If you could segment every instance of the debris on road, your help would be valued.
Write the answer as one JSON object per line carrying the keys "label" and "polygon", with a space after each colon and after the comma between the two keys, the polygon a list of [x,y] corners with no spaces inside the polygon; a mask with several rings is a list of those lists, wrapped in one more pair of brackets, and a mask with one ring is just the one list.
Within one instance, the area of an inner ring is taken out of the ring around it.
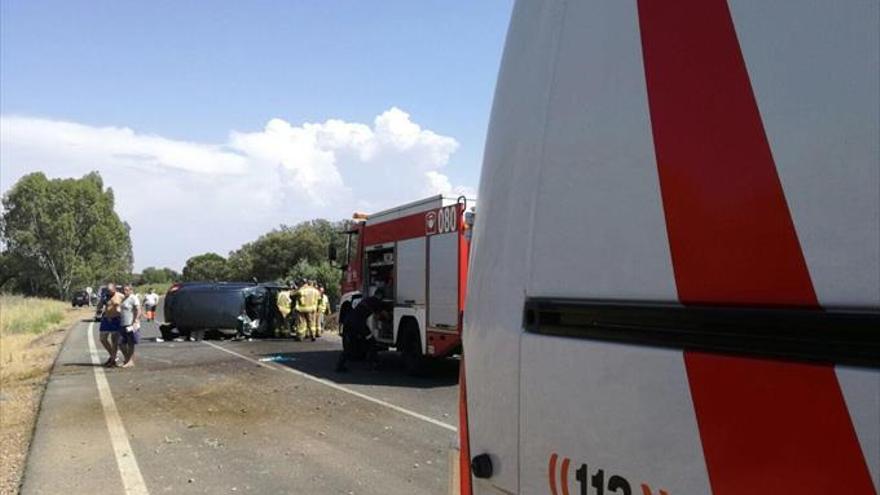
{"label": "debris on road", "polygon": [[289,356],[274,355],[276,356],[265,357],[258,360],[261,362],[291,362],[296,361],[296,358]]}

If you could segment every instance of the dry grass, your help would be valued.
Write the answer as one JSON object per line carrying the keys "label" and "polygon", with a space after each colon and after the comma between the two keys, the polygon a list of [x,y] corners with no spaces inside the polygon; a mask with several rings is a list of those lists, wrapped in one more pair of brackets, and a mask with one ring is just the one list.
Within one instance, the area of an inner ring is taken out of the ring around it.
{"label": "dry grass", "polygon": [[0,295],[0,383],[5,387],[9,384],[33,376],[35,364],[48,351],[32,344],[45,334],[58,329],[71,311],[68,305],[61,301],[5,295]]}
{"label": "dry grass", "polygon": [[37,410],[47,377],[64,337],[64,330],[77,320],[90,315],[90,310],[74,310],[68,304],[61,301],[0,295],[0,493],[17,493]]}

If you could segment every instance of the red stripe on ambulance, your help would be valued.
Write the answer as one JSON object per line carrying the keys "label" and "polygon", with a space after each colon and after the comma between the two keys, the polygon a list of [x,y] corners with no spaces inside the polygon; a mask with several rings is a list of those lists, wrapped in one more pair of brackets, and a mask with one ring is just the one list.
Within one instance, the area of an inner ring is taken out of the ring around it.
{"label": "red stripe on ambulance", "polygon": [[548,472],[549,487],[552,495],[558,495],[556,483],[556,466],[558,458],[558,454],[553,453],[549,459]]}
{"label": "red stripe on ambulance", "polygon": [[664,209],[679,299],[686,304],[701,303],[816,306],[816,299],[764,130],[725,0],[687,0],[683,1],[639,0],[639,11],[650,111]]}
{"label": "red stripe on ambulance", "polygon": [[[724,0],[639,0],[638,7],[652,128],[673,267],[680,301],[685,304],[705,304],[819,307],[773,159],[728,7]],[[833,367],[685,352],[685,362],[712,489],[716,495],[751,493],[797,493],[801,495],[833,493],[871,494],[875,492]]]}
{"label": "red stripe on ambulance", "polygon": [[832,367],[685,352],[685,360],[711,483],[714,494],[769,493],[825,494],[831,493],[871,494],[875,492],[835,374]]}
{"label": "red stripe on ambulance", "polygon": [[562,495],[569,495],[568,482],[568,473],[570,465],[570,459],[566,457],[563,460],[561,467],[561,474],[560,472],[561,481]]}

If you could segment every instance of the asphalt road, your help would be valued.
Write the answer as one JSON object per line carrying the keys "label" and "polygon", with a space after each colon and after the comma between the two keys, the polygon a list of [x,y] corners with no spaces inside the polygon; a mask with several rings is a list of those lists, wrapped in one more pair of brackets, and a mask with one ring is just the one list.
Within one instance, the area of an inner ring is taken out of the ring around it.
{"label": "asphalt road", "polygon": [[[425,378],[412,378],[403,373],[402,364],[392,353],[382,353],[383,370],[371,371],[362,363],[352,363],[350,373],[338,374],[332,371],[341,345],[337,336],[326,336],[315,343],[283,340],[176,342],[157,343],[158,326],[146,323],[135,368],[105,370],[93,363],[107,357],[97,340],[99,328],[83,321],[73,329],[60,353],[45,394],[25,472],[22,494],[93,493],[217,493],[390,494],[447,493],[449,448],[456,444],[458,363],[451,359],[435,364]],[[90,332],[96,352],[90,352]]]}

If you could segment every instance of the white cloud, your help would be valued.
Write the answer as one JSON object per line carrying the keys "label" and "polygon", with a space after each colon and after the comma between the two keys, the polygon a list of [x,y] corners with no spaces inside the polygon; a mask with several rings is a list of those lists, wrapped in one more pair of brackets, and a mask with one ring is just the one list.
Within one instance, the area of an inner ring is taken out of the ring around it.
{"label": "white cloud", "polygon": [[[109,127],[94,127],[69,122],[13,116],[9,117],[3,116],[0,138],[4,148],[11,147],[11,152],[46,153],[54,162],[59,157],[69,157],[74,160],[83,158],[122,165],[172,168],[194,172],[218,174],[238,174],[246,172],[247,164],[246,158],[230,151],[224,151],[221,147],[167,139],[153,135],[137,134],[129,128]],[[9,163],[13,168],[16,163]]]}
{"label": "white cloud", "polygon": [[476,198],[476,191],[473,187],[465,186],[453,186],[447,176],[436,171],[431,170],[425,173],[428,182],[423,190],[423,196],[430,196],[439,192],[450,196],[465,196],[468,198]]}
{"label": "white cloud", "polygon": [[21,116],[0,116],[0,191],[4,192],[22,175],[39,170],[51,177],[78,176],[96,169],[116,192],[119,214],[131,224],[137,268],[153,264],[180,267],[188,256],[209,250],[224,253],[282,223],[290,224],[313,217],[345,218],[355,210],[374,210],[433,194],[474,194],[471,188],[453,185],[442,171],[458,147],[457,140],[418,126],[404,110],[392,108],[377,116],[371,125],[332,119],[321,123],[292,124],[281,119],[271,119],[262,130],[253,132],[231,131],[226,143],[207,144],[190,142],[139,133],[125,127],[96,127],[70,122]]}

